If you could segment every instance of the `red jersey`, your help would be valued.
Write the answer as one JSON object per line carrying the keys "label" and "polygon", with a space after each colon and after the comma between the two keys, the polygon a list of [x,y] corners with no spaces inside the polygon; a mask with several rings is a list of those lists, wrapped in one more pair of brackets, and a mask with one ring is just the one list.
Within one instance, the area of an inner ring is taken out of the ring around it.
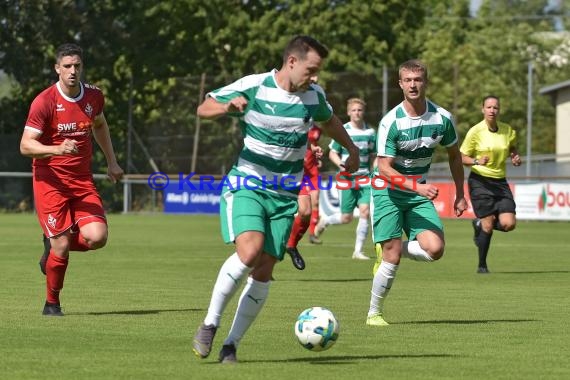
{"label": "red jersey", "polygon": [[317,145],[318,141],[320,138],[322,132],[320,128],[314,125],[309,129],[308,136],[308,140],[309,144],[304,159],[304,170],[307,174],[314,170],[318,170],[318,161],[315,156],[311,149],[311,144]]}
{"label": "red jersey", "polygon": [[103,112],[104,102],[104,97],[100,89],[92,85],[80,83],[80,93],[76,98],[70,98],[61,91],[59,82],[40,93],[32,102],[25,127],[41,133],[39,140],[43,145],[60,145],[66,138],[77,140],[78,154],[54,156],[33,160],[34,174],[39,175],[55,175],[60,178],[91,176],[91,166],[92,150],[91,129],[94,123],[94,119]]}

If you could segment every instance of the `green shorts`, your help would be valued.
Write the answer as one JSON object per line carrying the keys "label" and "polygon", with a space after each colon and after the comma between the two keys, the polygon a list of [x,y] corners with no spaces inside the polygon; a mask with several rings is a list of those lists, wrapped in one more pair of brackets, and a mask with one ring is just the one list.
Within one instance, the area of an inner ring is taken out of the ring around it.
{"label": "green shorts", "polygon": [[432,202],[427,198],[414,193],[406,193],[404,192],[385,189],[381,190],[372,190],[371,218],[372,222],[373,240],[376,244],[393,238],[400,238],[403,230],[410,240],[415,240],[417,235],[423,231],[430,230],[443,232],[443,226],[440,218]]}
{"label": "green shorts", "polygon": [[340,207],[341,213],[346,214],[352,214],[355,208],[361,204],[370,204],[370,199],[371,189],[370,185],[365,187],[361,187],[358,189],[353,188],[344,190],[339,190],[339,195]]}
{"label": "green shorts", "polygon": [[220,203],[221,233],[226,243],[235,242],[236,237],[247,231],[258,231],[263,233],[265,237],[263,251],[282,261],[285,251],[297,208],[297,199],[279,195],[268,191],[243,189],[231,190],[223,188]]}

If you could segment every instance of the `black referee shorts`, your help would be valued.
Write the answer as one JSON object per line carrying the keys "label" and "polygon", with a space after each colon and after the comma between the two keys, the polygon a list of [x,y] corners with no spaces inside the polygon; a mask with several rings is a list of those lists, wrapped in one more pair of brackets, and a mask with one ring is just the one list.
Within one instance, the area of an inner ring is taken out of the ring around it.
{"label": "black referee shorts", "polygon": [[497,215],[503,213],[516,213],[516,207],[513,196],[508,183],[505,178],[498,179],[485,177],[471,172],[468,179],[469,192],[473,209],[475,214],[479,219],[493,214]]}

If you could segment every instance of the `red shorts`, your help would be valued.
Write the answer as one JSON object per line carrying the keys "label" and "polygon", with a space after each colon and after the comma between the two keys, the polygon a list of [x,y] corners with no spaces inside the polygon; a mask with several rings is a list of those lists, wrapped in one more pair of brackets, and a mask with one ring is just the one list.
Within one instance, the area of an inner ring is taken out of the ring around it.
{"label": "red shorts", "polygon": [[35,175],[33,181],[35,207],[38,219],[46,237],[52,237],[63,233],[75,225],[79,227],[94,221],[106,223],[105,215],[101,199],[91,178],[83,178],[62,180],[53,176],[41,176]]}
{"label": "red shorts", "polygon": [[299,195],[309,195],[311,191],[319,190],[319,175],[318,170],[311,170],[311,172],[304,171],[303,176],[303,181],[302,185],[300,189]]}

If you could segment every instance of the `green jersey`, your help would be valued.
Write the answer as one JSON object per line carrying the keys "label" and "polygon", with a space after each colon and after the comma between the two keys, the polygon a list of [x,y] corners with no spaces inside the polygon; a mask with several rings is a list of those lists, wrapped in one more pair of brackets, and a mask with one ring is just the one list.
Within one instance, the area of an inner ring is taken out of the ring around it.
{"label": "green jersey", "polygon": [[420,182],[425,181],[432,161],[433,152],[438,144],[447,147],[457,143],[458,139],[452,117],[449,112],[430,101],[426,100],[426,111],[422,116],[412,117],[407,114],[402,103],[391,110],[383,117],[379,125],[377,143],[377,156],[394,157],[394,168],[403,175],[421,176]]}
{"label": "green jersey", "polygon": [[[365,123],[363,128],[361,129],[353,127],[351,123],[349,122],[343,125],[349,136],[353,142],[359,149],[359,153],[360,163],[359,168],[356,172],[352,173],[353,176],[358,175],[370,175],[370,158],[372,153],[374,152],[376,140],[376,133],[374,129],[368,127]],[[349,156],[349,151],[333,139],[329,145],[330,150],[338,153],[341,157],[341,161],[345,162]]]}
{"label": "green jersey", "polygon": [[286,196],[296,196],[298,189],[296,185],[302,181],[304,156],[307,148],[308,132],[314,122],[327,122],[334,114],[322,88],[313,83],[306,92],[289,92],[279,87],[275,78],[276,70],[267,73],[250,75],[240,79],[230,84],[207,94],[219,102],[226,103],[232,99],[241,96],[245,97],[248,102],[245,111],[231,114],[239,118],[239,123],[244,139],[244,146],[239,155],[238,160],[229,173],[230,180],[235,187],[235,179],[248,178],[249,183],[257,183],[260,189],[279,193]]}

